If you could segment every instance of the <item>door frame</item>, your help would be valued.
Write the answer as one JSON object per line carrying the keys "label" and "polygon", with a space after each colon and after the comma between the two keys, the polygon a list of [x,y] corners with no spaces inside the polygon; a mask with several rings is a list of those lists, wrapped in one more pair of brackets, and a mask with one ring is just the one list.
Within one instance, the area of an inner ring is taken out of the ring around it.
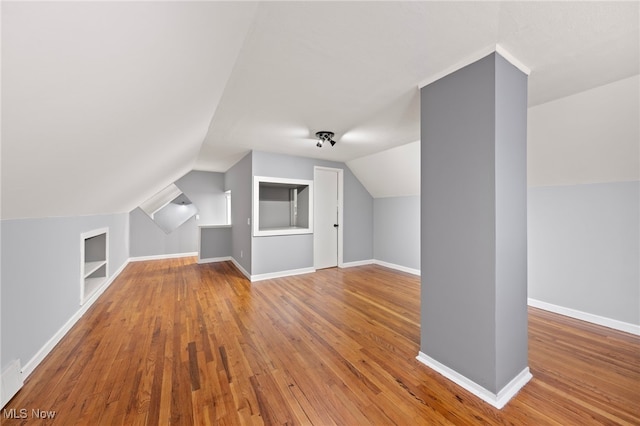
{"label": "door frame", "polygon": [[[343,267],[343,234],[344,222],[343,208],[344,170],[341,168],[335,168],[320,166],[314,166],[314,185],[317,178],[317,171],[320,170],[335,172],[337,173],[338,211],[338,239],[337,262],[337,267]],[[318,207],[320,203],[317,203],[315,198],[318,196],[314,192],[314,209]],[[315,228],[314,230],[314,253],[315,251]],[[314,268],[315,266],[315,253],[314,255]],[[317,184],[313,186],[317,188]]]}

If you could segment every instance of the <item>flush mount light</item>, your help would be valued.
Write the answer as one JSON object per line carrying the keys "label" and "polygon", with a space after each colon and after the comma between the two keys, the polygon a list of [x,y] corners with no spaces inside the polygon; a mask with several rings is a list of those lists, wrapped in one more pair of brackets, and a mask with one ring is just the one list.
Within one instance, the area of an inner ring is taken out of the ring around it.
{"label": "flush mount light", "polygon": [[323,146],[325,142],[329,142],[333,147],[335,145],[336,141],[333,140],[334,134],[333,132],[325,131],[318,131],[320,132],[316,132],[316,136],[318,139],[316,146],[320,148],[321,147]]}

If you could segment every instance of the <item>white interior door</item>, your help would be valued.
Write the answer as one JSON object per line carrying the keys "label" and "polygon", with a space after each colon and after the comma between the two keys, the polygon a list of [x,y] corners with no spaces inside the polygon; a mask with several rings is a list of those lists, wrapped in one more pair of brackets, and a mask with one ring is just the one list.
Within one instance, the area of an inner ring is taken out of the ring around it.
{"label": "white interior door", "polygon": [[339,228],[340,224],[339,203],[339,171],[330,169],[316,168],[314,180],[314,264],[316,269],[334,267],[338,265]]}

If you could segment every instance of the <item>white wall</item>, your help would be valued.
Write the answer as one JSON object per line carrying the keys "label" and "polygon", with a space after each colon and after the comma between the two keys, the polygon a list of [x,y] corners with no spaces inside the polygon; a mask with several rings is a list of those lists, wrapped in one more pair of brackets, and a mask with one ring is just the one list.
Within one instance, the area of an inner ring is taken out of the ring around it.
{"label": "white wall", "polygon": [[635,331],[640,324],[640,215],[639,88],[640,76],[636,76],[534,107],[529,110],[528,163],[529,195],[528,199],[529,265],[529,297],[536,302],[569,309],[579,317],[622,326],[617,328]]}

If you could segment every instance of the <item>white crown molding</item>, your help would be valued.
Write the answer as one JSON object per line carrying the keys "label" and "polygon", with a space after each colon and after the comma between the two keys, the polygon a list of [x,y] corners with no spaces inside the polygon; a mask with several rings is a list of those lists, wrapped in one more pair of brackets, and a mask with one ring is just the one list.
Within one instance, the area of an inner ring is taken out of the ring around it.
{"label": "white crown molding", "polygon": [[473,53],[462,60],[423,80],[418,85],[418,89],[421,89],[426,86],[473,63],[495,52],[497,53],[514,66],[527,75],[530,75],[531,69],[504,48],[499,44],[494,44],[486,47]]}
{"label": "white crown molding", "polygon": [[506,60],[528,76],[531,74],[531,69],[513,55],[503,47],[499,44],[496,44],[495,48],[495,52],[502,56]]}

